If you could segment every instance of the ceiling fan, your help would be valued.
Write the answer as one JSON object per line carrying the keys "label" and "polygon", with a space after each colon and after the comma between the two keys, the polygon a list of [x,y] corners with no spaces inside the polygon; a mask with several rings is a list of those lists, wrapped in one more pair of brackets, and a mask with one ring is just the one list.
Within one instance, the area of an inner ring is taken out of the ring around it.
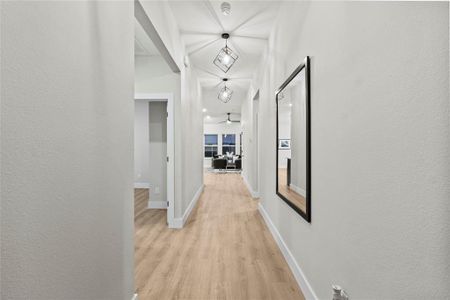
{"label": "ceiling fan", "polygon": [[240,121],[235,120],[231,120],[231,113],[227,113],[227,119],[223,121],[219,122],[218,123],[218,124],[225,123],[229,124],[234,123],[240,123]]}

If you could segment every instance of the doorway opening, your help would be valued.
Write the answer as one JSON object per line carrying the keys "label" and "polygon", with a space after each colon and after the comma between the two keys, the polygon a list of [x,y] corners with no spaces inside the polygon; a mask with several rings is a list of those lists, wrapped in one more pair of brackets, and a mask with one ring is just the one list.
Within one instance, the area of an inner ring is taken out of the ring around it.
{"label": "doorway opening", "polygon": [[134,52],[135,74],[134,78],[135,88],[134,102],[135,106],[135,168],[134,172],[135,188],[135,212],[134,216],[135,230],[134,240],[135,256],[135,286],[137,290],[149,281],[149,271],[143,262],[148,251],[149,239],[155,239],[155,233],[165,232],[169,228],[179,228],[179,218],[175,219],[175,111],[179,109],[181,94],[181,87],[180,70],[155,27],[147,12],[152,6],[146,2],[135,1],[135,35]]}
{"label": "doorway opening", "polygon": [[174,219],[174,164],[173,162],[174,152],[173,94],[135,94],[135,101],[135,188],[140,189],[148,189],[148,209],[167,209],[167,224],[172,227]]}
{"label": "doorway opening", "polygon": [[135,1],[135,117],[135,187],[147,189],[147,206],[141,204],[141,208],[152,209],[167,209],[166,222],[170,228],[174,228],[175,184],[174,143],[175,145],[174,121],[175,117],[174,98],[179,98],[180,80],[180,70],[160,37],[141,2]]}

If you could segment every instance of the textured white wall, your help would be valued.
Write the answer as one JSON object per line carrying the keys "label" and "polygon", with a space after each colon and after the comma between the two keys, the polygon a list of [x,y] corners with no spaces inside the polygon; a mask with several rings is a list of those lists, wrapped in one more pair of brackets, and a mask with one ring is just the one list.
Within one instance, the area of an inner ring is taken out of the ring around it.
{"label": "textured white wall", "polygon": [[1,21],[1,210],[2,216],[1,239],[1,299],[130,299],[133,294],[133,62],[133,2],[27,2],[2,2]]}
{"label": "textured white wall", "polygon": [[[329,299],[333,282],[342,285],[354,299],[445,299],[450,293],[450,226],[449,185],[450,181],[449,80],[449,10],[447,2],[319,2],[297,3],[283,3],[271,39],[264,70],[256,77],[260,79],[254,89],[260,88],[260,108],[261,130],[266,138],[261,140],[261,185],[262,203],[320,299]],[[312,223],[308,224],[275,195],[275,101],[273,92],[307,55],[311,56],[312,112]]]}

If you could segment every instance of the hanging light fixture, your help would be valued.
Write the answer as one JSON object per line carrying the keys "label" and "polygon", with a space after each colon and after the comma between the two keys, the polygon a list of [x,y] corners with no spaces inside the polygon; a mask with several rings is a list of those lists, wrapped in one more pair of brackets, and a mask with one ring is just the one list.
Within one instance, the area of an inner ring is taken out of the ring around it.
{"label": "hanging light fixture", "polygon": [[232,66],[238,58],[238,55],[232,51],[232,49],[227,46],[227,41],[230,35],[227,33],[223,33],[221,38],[225,39],[225,47],[221,49],[219,53],[214,60],[214,64],[218,67],[224,72],[226,73]]}
{"label": "hanging light fixture", "polygon": [[233,92],[233,91],[226,86],[226,81],[228,80],[227,78],[223,78],[224,86],[219,92],[218,97],[218,99],[225,103],[229,102],[231,99]]}

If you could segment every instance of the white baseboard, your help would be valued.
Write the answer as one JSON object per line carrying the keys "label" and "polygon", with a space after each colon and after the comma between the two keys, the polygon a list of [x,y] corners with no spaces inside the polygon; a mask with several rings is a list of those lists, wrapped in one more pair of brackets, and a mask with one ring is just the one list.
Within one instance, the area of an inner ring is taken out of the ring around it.
{"label": "white baseboard", "polygon": [[151,209],[167,209],[167,202],[165,201],[149,201],[148,204],[148,208]]}
{"label": "white baseboard", "polygon": [[145,182],[135,182],[134,184],[134,188],[150,188],[150,184]]}
{"label": "white baseboard", "polygon": [[253,190],[246,177],[243,173],[241,173],[241,177],[243,178],[244,183],[246,186],[248,190],[253,198],[259,198],[259,193]]}
{"label": "white baseboard", "polygon": [[172,225],[170,223],[168,227],[174,229],[179,229],[183,228],[183,218],[175,218],[174,217]]}
{"label": "white baseboard", "polygon": [[291,183],[290,186],[291,189],[297,193],[304,197],[306,197],[306,191],[303,189]]}
{"label": "white baseboard", "polygon": [[271,220],[269,216],[263,206],[259,203],[258,207],[259,211],[271,233],[281,251],[289,266],[305,298],[306,299],[310,299],[317,300],[318,298],[308,281],[305,275],[299,266],[297,262],[289,249],[283,239],[279,232]]}
{"label": "white baseboard", "polygon": [[138,300],[138,294],[136,294],[138,293],[134,294],[131,300]]}
{"label": "white baseboard", "polygon": [[192,211],[199,199],[203,191],[204,187],[203,183],[197,191],[194,196],[184,213],[182,218],[174,218],[173,222],[174,223],[169,226],[171,228],[175,228],[179,229],[183,228],[190,215]]}

